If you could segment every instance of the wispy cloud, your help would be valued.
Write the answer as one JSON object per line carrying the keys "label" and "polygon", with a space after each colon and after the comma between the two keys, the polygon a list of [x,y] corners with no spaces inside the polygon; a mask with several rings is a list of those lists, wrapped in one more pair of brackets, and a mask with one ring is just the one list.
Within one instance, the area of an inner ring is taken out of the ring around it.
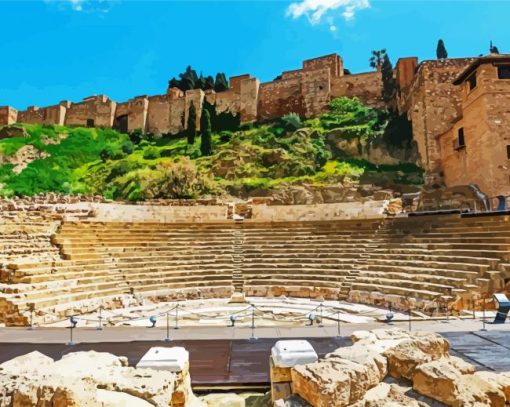
{"label": "wispy cloud", "polygon": [[334,17],[339,13],[346,21],[350,21],[354,19],[357,11],[371,7],[370,6],[370,0],[302,0],[298,2],[291,3],[287,9],[287,15],[295,19],[305,16],[312,25],[316,25],[320,23],[325,19],[328,24],[331,31],[335,32],[337,28],[334,22]]}
{"label": "wispy cloud", "polygon": [[46,3],[53,4],[62,9],[70,9],[77,12],[96,13],[108,13],[116,2],[121,0],[44,0]]}

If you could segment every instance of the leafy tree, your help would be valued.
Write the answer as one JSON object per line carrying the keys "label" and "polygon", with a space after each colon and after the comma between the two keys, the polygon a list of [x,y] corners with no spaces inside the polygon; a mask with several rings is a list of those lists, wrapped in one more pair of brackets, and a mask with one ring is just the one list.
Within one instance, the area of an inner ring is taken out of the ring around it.
{"label": "leafy tree", "polygon": [[185,72],[179,75],[181,79],[181,83],[183,88],[185,88],[182,90],[189,90],[196,89],[199,84],[198,76],[197,75],[195,70],[190,67],[192,66],[188,66]]}
{"label": "leafy tree", "polygon": [[228,81],[224,73],[217,73],[215,82],[214,86],[214,90],[217,92],[221,92],[226,90],[229,88]]}
{"label": "leafy tree", "polygon": [[441,39],[439,39],[436,51],[437,59],[446,59],[448,56],[448,54],[444,44],[444,41]]}
{"label": "leafy tree", "polygon": [[205,79],[204,87],[203,90],[205,90],[214,89],[215,83],[213,77],[209,75]]}
{"label": "leafy tree", "polygon": [[396,89],[396,83],[395,79],[393,75],[393,67],[390,60],[388,55],[384,53],[383,61],[381,67],[383,86],[382,95],[383,99],[387,102],[391,101],[395,95]]}
{"label": "leafy tree", "polygon": [[185,91],[195,89],[209,90],[214,89],[218,92],[223,91],[228,89],[228,82],[224,73],[218,73],[216,76],[216,82],[211,75],[205,77],[201,72],[199,77],[195,70],[188,66],[184,73],[179,74],[180,79],[172,78],[169,82],[169,87],[173,87]]}
{"label": "leafy tree", "polygon": [[385,54],[386,56],[386,52],[385,48],[380,50],[375,50],[371,52],[370,65],[373,69],[377,69],[381,67],[384,59]]}
{"label": "leafy tree", "polygon": [[203,109],[201,117],[201,144],[200,148],[203,156],[208,156],[212,154],[212,140],[211,121],[210,114],[207,109]]}
{"label": "leafy tree", "polygon": [[193,102],[191,102],[189,109],[188,115],[187,128],[187,140],[188,144],[193,145],[195,141],[197,131],[196,126],[196,120],[197,116],[195,107]]}

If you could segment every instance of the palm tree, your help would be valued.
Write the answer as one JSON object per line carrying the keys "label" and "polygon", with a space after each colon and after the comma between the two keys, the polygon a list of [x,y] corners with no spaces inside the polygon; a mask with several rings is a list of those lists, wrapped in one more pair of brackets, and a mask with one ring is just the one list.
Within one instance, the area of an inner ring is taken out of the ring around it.
{"label": "palm tree", "polygon": [[385,54],[386,56],[386,52],[385,48],[380,50],[376,50],[371,52],[372,55],[370,59],[370,66],[374,69],[379,69],[383,62]]}

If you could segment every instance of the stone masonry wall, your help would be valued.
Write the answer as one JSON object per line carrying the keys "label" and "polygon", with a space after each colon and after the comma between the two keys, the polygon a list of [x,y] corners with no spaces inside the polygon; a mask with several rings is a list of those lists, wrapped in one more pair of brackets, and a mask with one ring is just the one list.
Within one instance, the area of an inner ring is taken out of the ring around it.
{"label": "stone masonry wall", "polygon": [[112,127],[116,108],[116,103],[105,96],[101,95],[84,99],[84,101],[79,103],[72,103],[67,110],[65,122],[66,125],[75,126],[86,126],[88,120],[94,120],[94,126],[99,127]]}
{"label": "stone masonry wall", "polygon": [[379,107],[384,107],[385,103],[382,97],[382,80],[380,72],[370,72],[367,73],[348,75],[332,78],[331,89],[331,97],[347,96],[348,97],[357,97],[370,106]]}
{"label": "stone masonry wall", "polygon": [[24,111],[19,111],[17,119],[18,122],[26,123],[49,124],[54,124],[63,125],[65,121],[67,106],[71,104],[64,102],[58,105],[41,108],[33,106]]}
{"label": "stone masonry wall", "polygon": [[8,125],[16,123],[18,114],[17,110],[8,106],[0,106],[0,125]]}
{"label": "stone masonry wall", "polygon": [[417,143],[420,156],[420,164],[427,172],[429,182],[440,177],[441,168],[440,161],[440,149],[437,136],[447,131],[451,125],[451,121],[461,114],[461,90],[453,84],[454,79],[473,61],[470,57],[462,59],[451,59],[428,61],[423,62],[418,69],[415,79],[408,93],[409,100],[405,103],[408,107],[407,115],[412,122],[414,139]]}
{"label": "stone masonry wall", "polygon": [[[447,186],[463,185],[474,183],[484,192],[490,196],[494,196],[498,194],[510,195],[510,169],[506,146],[510,145],[510,129],[508,125],[510,121],[510,80],[497,80],[497,67],[491,64],[483,64],[476,70],[477,86],[473,90],[469,89],[467,82],[458,87],[463,96],[462,109],[463,113],[461,118],[455,122],[450,130],[439,137],[441,150],[441,161]],[[464,132],[465,148],[454,149],[454,144],[462,127]]]}
{"label": "stone masonry wall", "polygon": [[126,117],[128,131],[140,130],[157,134],[168,133],[174,134],[183,130],[182,116],[185,115],[184,127],[186,127],[189,106],[192,100],[197,110],[197,125],[198,129],[202,103],[205,97],[209,103],[215,104],[218,112],[229,112],[240,115],[242,123],[268,120],[279,117],[291,112],[297,113],[304,117],[311,117],[323,112],[332,97],[341,96],[356,96],[366,102],[375,106],[381,106],[380,93],[380,74],[376,73],[344,76],[343,62],[340,56],[333,54],[304,61],[301,69],[284,72],[278,80],[262,84],[250,75],[241,75],[230,78],[230,89],[222,92],[192,90],[185,92],[175,88],[169,88],[166,95],[140,96],[123,103],[116,103],[104,96],[89,97],[78,103],[67,103],[43,108],[31,107],[18,115],[14,110],[8,116],[6,108],[0,109],[0,125],[17,122],[48,124],[63,124],[73,126],[84,126],[88,124],[100,127],[113,127],[126,130]]}

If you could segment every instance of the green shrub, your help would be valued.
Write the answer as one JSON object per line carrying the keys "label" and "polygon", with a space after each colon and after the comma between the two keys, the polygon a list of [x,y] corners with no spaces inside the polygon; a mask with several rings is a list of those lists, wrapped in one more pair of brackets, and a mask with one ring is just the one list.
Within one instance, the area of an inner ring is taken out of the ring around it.
{"label": "green shrub", "polygon": [[297,113],[292,112],[283,116],[281,119],[282,124],[284,128],[288,131],[294,131],[304,126],[303,125],[303,124],[300,117]]}
{"label": "green shrub", "polygon": [[122,146],[122,151],[126,154],[128,155],[133,153],[134,149],[134,144],[130,141],[126,141]]}
{"label": "green shrub", "polygon": [[143,154],[143,158],[146,159],[150,160],[151,159],[155,159],[160,157],[160,153],[159,149],[153,146],[150,146],[145,149]]}

